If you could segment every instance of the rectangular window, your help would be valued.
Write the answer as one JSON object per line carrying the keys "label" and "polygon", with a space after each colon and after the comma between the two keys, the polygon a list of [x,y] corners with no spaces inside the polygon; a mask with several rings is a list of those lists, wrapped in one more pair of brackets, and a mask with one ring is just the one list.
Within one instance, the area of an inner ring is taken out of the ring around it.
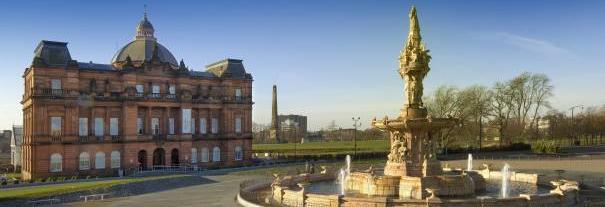
{"label": "rectangular window", "polygon": [[61,88],[61,80],[59,79],[52,79],[51,82],[51,89],[56,90],[60,90]]}
{"label": "rectangular window", "polygon": [[152,93],[155,94],[159,94],[160,92],[160,86],[158,85],[152,85]]}
{"label": "rectangular window", "polygon": [[152,128],[152,134],[154,135],[156,135],[160,134],[159,122],[159,118],[152,118],[151,122]]}
{"label": "rectangular window", "polygon": [[51,117],[51,135],[52,135],[56,136],[61,135],[61,127],[62,117]]}
{"label": "rectangular window", "polygon": [[217,118],[212,118],[211,123],[211,133],[213,134],[217,134],[219,129],[219,123]]}
{"label": "rectangular window", "polygon": [[191,109],[182,109],[182,134],[192,133],[191,132]]}
{"label": "rectangular window", "polygon": [[117,136],[119,133],[119,119],[117,118],[110,118],[110,135],[113,136]]}
{"label": "rectangular window", "polygon": [[142,84],[138,84],[134,87],[136,88],[136,92],[141,94],[144,93],[144,86]]}
{"label": "rectangular window", "polygon": [[144,126],[143,119],[141,118],[137,118],[137,131],[139,135],[142,135],[143,134]]}
{"label": "rectangular window", "polygon": [[241,131],[241,117],[237,117],[235,120],[235,133],[241,133],[242,129]]}
{"label": "rectangular window", "polygon": [[175,85],[171,84],[169,86],[169,94],[174,95],[176,92]]}
{"label": "rectangular window", "polygon": [[174,125],[174,118],[169,118],[169,134],[173,134],[175,133],[174,130],[175,130]]}
{"label": "rectangular window", "polygon": [[88,134],[88,119],[86,118],[79,118],[79,136],[87,136]]}
{"label": "rectangular window", "polygon": [[238,88],[239,89],[235,89],[235,97],[237,101],[240,101],[241,99],[242,94],[242,90]]}
{"label": "rectangular window", "polygon": [[205,134],[207,133],[206,118],[200,118],[200,132],[201,134]]}
{"label": "rectangular window", "polygon": [[103,136],[104,134],[104,122],[103,118],[99,117],[96,117],[95,120],[95,136]]}

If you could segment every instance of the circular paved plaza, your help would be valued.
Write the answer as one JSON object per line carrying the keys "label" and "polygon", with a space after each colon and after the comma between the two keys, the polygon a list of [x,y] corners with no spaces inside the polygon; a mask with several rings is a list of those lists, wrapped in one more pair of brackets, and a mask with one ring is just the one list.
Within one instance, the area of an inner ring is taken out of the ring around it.
{"label": "circular paved plaza", "polygon": [[[60,206],[142,206],[150,207],[155,206],[238,206],[235,199],[239,189],[239,184],[245,180],[260,179],[267,179],[271,173],[277,170],[282,171],[296,172],[296,169],[302,169],[303,165],[292,165],[272,168],[262,168],[244,171],[237,171],[231,170],[218,173],[203,175],[194,175],[186,176],[186,178],[176,179],[169,184],[163,183],[144,185],[143,189],[130,189],[134,191],[139,190],[147,191],[144,193],[136,193],[132,196],[110,198],[102,201],[76,202],[60,204]],[[605,176],[605,158],[600,157],[595,159],[536,160],[475,160],[473,165],[478,167],[485,163],[489,163],[497,168],[504,163],[509,163],[516,171],[535,171],[546,174],[553,173],[557,169],[561,169],[566,170],[565,176],[574,179],[579,179],[581,175],[588,181],[595,185],[605,185],[603,180]],[[465,167],[466,160],[443,161],[443,163],[452,167]],[[352,164],[358,168],[367,168],[370,163],[360,161],[364,164]],[[333,168],[341,164],[339,163],[332,163]]]}

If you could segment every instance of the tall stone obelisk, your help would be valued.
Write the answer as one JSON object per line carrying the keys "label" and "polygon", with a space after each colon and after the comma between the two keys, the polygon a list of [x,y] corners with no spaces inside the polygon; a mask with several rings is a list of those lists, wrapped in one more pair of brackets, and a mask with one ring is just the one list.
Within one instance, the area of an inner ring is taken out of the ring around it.
{"label": "tall stone obelisk", "polygon": [[276,85],[273,85],[272,100],[272,117],[270,129],[270,141],[275,142],[280,142],[280,132],[278,115],[277,102],[277,89]]}

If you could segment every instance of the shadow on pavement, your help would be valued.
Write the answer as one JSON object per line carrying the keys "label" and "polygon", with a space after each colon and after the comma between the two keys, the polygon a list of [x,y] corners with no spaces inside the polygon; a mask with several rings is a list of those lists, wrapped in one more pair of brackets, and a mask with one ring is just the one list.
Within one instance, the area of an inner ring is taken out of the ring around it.
{"label": "shadow on pavement", "polygon": [[[216,181],[195,175],[185,175],[181,177],[174,177],[151,180],[114,186],[107,188],[100,188],[69,193],[50,197],[50,198],[59,199],[61,203],[79,202],[83,200],[80,196],[95,194],[110,194],[108,198],[126,197],[171,190],[192,186],[216,183]],[[0,202],[0,206],[32,206],[31,200],[48,199],[49,197],[43,198],[15,200],[3,202]]]}

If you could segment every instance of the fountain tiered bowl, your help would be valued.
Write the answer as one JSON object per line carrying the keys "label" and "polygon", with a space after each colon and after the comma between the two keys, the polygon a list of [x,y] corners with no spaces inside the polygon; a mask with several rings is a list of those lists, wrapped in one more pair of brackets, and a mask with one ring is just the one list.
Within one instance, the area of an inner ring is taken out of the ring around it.
{"label": "fountain tiered bowl", "polygon": [[[346,172],[345,168],[339,172],[335,171],[313,174],[307,173],[291,176],[277,176],[273,183],[253,189],[258,192],[265,191],[267,195],[264,205],[271,206],[441,206],[518,206],[522,207],[537,206],[574,206],[578,204],[578,183],[574,181],[562,180],[554,176],[550,176],[535,174],[501,170],[496,171],[486,167],[480,170],[443,169],[443,175],[436,178],[441,184],[423,189],[427,195],[421,199],[415,199],[413,195],[402,194],[398,186],[403,182],[417,183],[412,177],[401,177],[382,175],[383,169],[370,169],[360,172],[352,172],[344,176],[341,172]],[[477,179],[481,180],[483,188],[477,188]],[[464,192],[460,189],[473,189],[472,192]],[[456,191],[461,190],[460,192],[442,193],[446,191]],[[458,179],[459,175],[469,179]]]}

